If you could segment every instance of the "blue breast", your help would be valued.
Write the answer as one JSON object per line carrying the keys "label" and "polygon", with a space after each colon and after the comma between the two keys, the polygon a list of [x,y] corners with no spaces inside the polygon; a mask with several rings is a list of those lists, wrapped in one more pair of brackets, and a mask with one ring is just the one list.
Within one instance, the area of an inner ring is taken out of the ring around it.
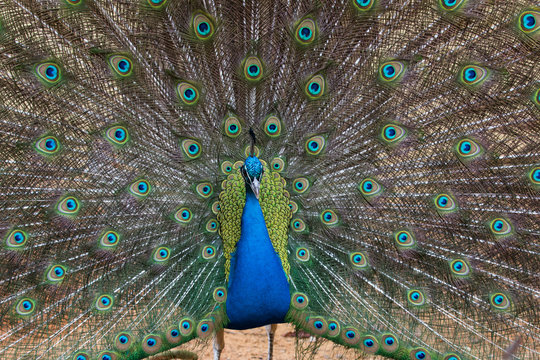
{"label": "blue breast", "polygon": [[226,328],[237,329],[247,329],[274,323],[283,323],[290,304],[290,294],[289,285],[279,257],[275,251],[269,237],[261,208],[259,202],[248,186],[246,192],[246,203],[243,211],[241,225],[241,237],[237,244],[236,250],[232,255],[226,304],[226,312],[230,321]]}

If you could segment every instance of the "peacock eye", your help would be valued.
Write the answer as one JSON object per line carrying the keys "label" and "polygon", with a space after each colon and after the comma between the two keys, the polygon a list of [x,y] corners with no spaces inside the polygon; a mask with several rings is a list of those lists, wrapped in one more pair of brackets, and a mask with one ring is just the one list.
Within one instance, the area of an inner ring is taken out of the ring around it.
{"label": "peacock eye", "polygon": [[457,210],[457,204],[454,198],[450,195],[446,193],[442,193],[442,194],[437,195],[434,199],[435,206],[439,213],[444,214],[454,212]]}
{"label": "peacock eye", "polygon": [[257,82],[261,80],[264,74],[263,69],[263,65],[261,61],[258,57],[254,56],[248,56],[244,61],[244,66],[243,64],[244,72],[245,79],[251,82]]}
{"label": "peacock eye", "polygon": [[66,273],[66,268],[60,265],[54,265],[50,267],[49,266],[46,277],[52,283],[57,283],[61,282],[64,278]]}
{"label": "peacock eye", "polygon": [[306,231],[307,231],[307,227],[304,222],[303,220],[296,218],[297,219],[293,219],[291,223],[293,231],[299,233]]}
{"label": "peacock eye", "polygon": [[106,248],[113,248],[118,245],[120,237],[116,232],[111,230],[104,233],[100,238],[100,243],[101,247]]}
{"label": "peacock eye", "polygon": [[441,8],[447,11],[453,11],[457,9],[463,4],[464,0],[439,0],[439,5],[440,3]]}
{"label": "peacock eye", "polygon": [[382,337],[382,346],[385,351],[391,353],[395,352],[399,347],[399,344],[396,337],[394,335],[390,334],[384,334]]}
{"label": "peacock eye", "polygon": [[192,218],[192,214],[190,210],[186,207],[182,207],[175,212],[174,219],[178,222],[182,224],[186,224],[190,222]]}
{"label": "peacock eye", "polygon": [[371,178],[365,178],[359,185],[359,189],[363,196],[368,199],[371,198],[375,197],[381,194],[383,190],[383,188],[375,179]]}
{"label": "peacock eye", "polygon": [[330,226],[337,225],[339,220],[338,215],[332,210],[328,209],[328,210],[323,211],[320,216],[321,220],[325,225]]}
{"label": "peacock eye", "polygon": [[264,131],[266,135],[272,138],[278,137],[281,133],[281,129],[282,127],[280,119],[276,116],[275,115],[271,115],[266,118],[266,119],[264,123]]}
{"label": "peacock eye", "polygon": [[235,138],[239,135],[241,134],[241,124],[239,120],[236,116],[230,116],[225,119],[224,124],[224,129],[225,135],[226,135],[231,138]]}
{"label": "peacock eye", "polygon": [[422,348],[416,348],[418,349],[413,349],[410,353],[410,357],[411,359],[420,360],[431,360],[431,356],[428,351]]}
{"label": "peacock eye", "polygon": [[22,316],[27,316],[32,314],[35,310],[36,306],[34,300],[29,298],[22,298],[17,304],[15,308],[17,313]]}
{"label": "peacock eye", "polygon": [[296,26],[295,37],[299,45],[308,45],[312,43],[315,39],[317,31],[317,26],[314,20],[310,18],[305,18]]}
{"label": "peacock eye", "polygon": [[12,248],[15,249],[24,247],[27,241],[28,237],[27,233],[21,230],[16,229],[11,231],[8,235],[6,239],[6,246],[7,244],[8,248]]}
{"label": "peacock eye", "polygon": [[187,138],[188,139],[183,139],[181,142],[181,147],[183,151],[184,155],[187,160],[193,160],[199,158],[202,152],[200,143],[196,140]]}
{"label": "peacock eye", "polygon": [[361,11],[364,12],[365,12],[371,9],[373,6],[376,0],[353,0],[353,4],[354,4],[356,9]]}
{"label": "peacock eye", "polygon": [[490,296],[490,302],[493,308],[497,310],[506,310],[510,308],[511,302],[507,295],[506,295],[502,293],[495,293]]}
{"label": "peacock eye", "polygon": [[303,177],[293,180],[293,191],[299,194],[303,194],[304,193],[308,190],[310,186],[310,181],[306,178]]}
{"label": "peacock eye", "polygon": [[531,34],[535,32],[540,29],[540,11],[534,10],[529,10],[522,13],[519,18],[519,26],[520,30],[527,34]]}
{"label": "peacock eye", "polygon": [[407,296],[408,300],[411,305],[417,306],[421,306],[425,304],[425,297],[422,291],[413,289],[408,291]]}
{"label": "peacock eye", "polygon": [[142,342],[141,346],[144,352],[148,355],[150,355],[158,353],[161,349],[162,345],[162,341],[161,337],[156,335],[150,334],[145,337]]}
{"label": "peacock eye", "polygon": [[468,86],[475,86],[479,85],[484,82],[487,78],[489,73],[487,69],[483,67],[475,65],[469,65],[462,68],[460,79],[462,83]]}
{"label": "peacock eye", "polygon": [[323,150],[325,146],[326,142],[324,137],[319,135],[308,138],[306,141],[305,146],[306,153],[310,155],[319,155]]}
{"label": "peacock eye", "polygon": [[218,229],[218,224],[217,220],[213,219],[210,219],[206,224],[205,229],[206,227],[206,231],[213,233],[217,231]]}
{"label": "peacock eye", "polygon": [[297,259],[303,262],[305,262],[309,260],[310,258],[310,253],[308,249],[303,247],[296,249],[296,255]]}
{"label": "peacock eye", "polygon": [[305,87],[305,92],[309,99],[314,100],[319,98],[324,94],[325,90],[325,80],[323,76],[321,75],[315,75],[308,80]]}
{"label": "peacock eye", "polygon": [[68,196],[59,201],[56,207],[56,211],[57,210],[59,214],[66,216],[71,216],[76,215],[79,210],[80,204],[79,206],[79,202],[75,197],[71,196]]}
{"label": "peacock eye", "polygon": [[115,346],[119,351],[124,352],[128,350],[134,343],[133,339],[130,333],[123,332],[119,334],[118,334],[115,339]]}
{"label": "peacock eye", "polygon": [[192,22],[193,30],[197,39],[202,41],[206,41],[212,38],[214,34],[215,30],[215,24],[213,19],[208,15],[198,11],[193,17]]}
{"label": "peacock eye", "polygon": [[369,266],[367,258],[365,254],[361,252],[354,252],[350,254],[349,255],[349,259],[353,267],[359,269],[365,269]]}
{"label": "peacock eye", "polygon": [[168,0],[147,0],[151,8],[156,9],[160,9],[165,5]]}
{"label": "peacock eye", "polygon": [[214,300],[219,303],[224,303],[226,300],[227,296],[227,292],[225,288],[223,287],[219,287],[214,290],[213,295]]}
{"label": "peacock eye", "polygon": [[511,225],[506,219],[502,218],[495,218],[490,222],[490,226],[489,226],[492,233],[496,236],[498,236],[502,237],[508,235],[512,233],[512,227]]}
{"label": "peacock eye", "polygon": [[381,130],[381,137],[385,144],[392,146],[397,144],[406,138],[407,133],[403,127],[399,125],[395,124],[386,124]]}
{"label": "peacock eye", "polygon": [[377,352],[380,346],[377,340],[374,336],[370,335],[366,335],[362,337],[361,342],[361,347],[363,351],[369,354],[373,354]]}
{"label": "peacock eye", "polygon": [[176,92],[183,104],[189,106],[193,106],[198,102],[199,98],[199,91],[193,84],[186,82],[180,82],[176,87]]}
{"label": "peacock eye", "polygon": [[39,153],[43,155],[51,155],[56,153],[59,149],[60,148],[58,140],[53,136],[46,136],[36,141],[35,146],[35,148],[38,152]]}
{"label": "peacock eye", "polygon": [[166,247],[158,247],[154,252],[153,256],[153,260],[156,262],[164,262],[168,260],[170,256],[170,249]]}
{"label": "peacock eye", "polygon": [[144,198],[150,193],[151,187],[147,180],[138,180],[136,181],[130,185],[129,190],[131,194],[138,198]]}
{"label": "peacock eye", "polygon": [[386,62],[381,65],[379,69],[379,77],[385,82],[393,82],[397,80],[402,77],[402,76],[405,71],[405,64],[400,61],[394,60],[392,61]]}
{"label": "peacock eye", "polygon": [[293,308],[300,310],[304,309],[309,305],[309,301],[308,296],[302,293],[294,293],[291,298],[291,304]]}
{"label": "peacock eye", "polygon": [[108,129],[107,130],[105,134],[107,140],[113,144],[114,145],[122,146],[123,145],[127,143],[129,136],[128,138],[128,133],[127,129],[123,126],[117,125],[118,126],[113,126]]}
{"label": "peacock eye", "polygon": [[126,77],[132,74],[133,66],[131,61],[128,57],[121,55],[114,55],[109,58],[108,62],[111,68],[115,74],[121,77]]}
{"label": "peacock eye", "polygon": [[282,159],[278,157],[277,157],[273,159],[272,160],[270,164],[272,170],[279,172],[281,172],[284,170],[285,166],[285,161]]}
{"label": "peacock eye", "polygon": [[405,230],[401,230],[394,233],[394,238],[398,246],[402,248],[411,247],[415,245],[415,238],[411,232]]}
{"label": "peacock eye", "polygon": [[199,323],[197,327],[197,334],[200,338],[204,339],[207,338],[213,334],[214,330],[214,321],[211,319],[204,319],[199,322]]}
{"label": "peacock eye", "polygon": [[111,309],[113,305],[113,300],[112,296],[104,294],[104,295],[99,296],[96,300],[95,305],[97,310],[101,311],[105,311]]}
{"label": "peacock eye", "polygon": [[58,65],[54,63],[50,62],[45,62],[35,66],[35,72],[37,76],[42,82],[44,84],[48,86],[54,85],[60,82],[61,78],[61,71]]}
{"label": "peacock eye", "polygon": [[205,183],[201,183],[196,186],[196,190],[197,194],[203,198],[209,198],[213,193],[212,185],[208,182],[203,182]]}
{"label": "peacock eye", "polygon": [[450,268],[452,273],[457,276],[465,276],[469,275],[470,271],[469,265],[464,260],[460,259],[456,259],[450,262]]}

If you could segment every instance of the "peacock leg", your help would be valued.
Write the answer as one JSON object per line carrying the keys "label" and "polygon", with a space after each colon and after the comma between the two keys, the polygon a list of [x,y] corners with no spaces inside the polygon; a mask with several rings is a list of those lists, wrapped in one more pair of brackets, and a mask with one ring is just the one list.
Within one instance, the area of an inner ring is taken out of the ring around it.
{"label": "peacock leg", "polygon": [[273,356],[273,348],[274,336],[277,329],[277,324],[273,324],[269,325],[266,325],[265,327],[267,331],[268,337],[268,360],[272,360]]}
{"label": "peacock leg", "polygon": [[213,348],[214,350],[214,360],[220,360],[221,353],[223,350],[225,346],[224,335],[224,331],[225,330],[221,329],[215,333],[214,340]]}

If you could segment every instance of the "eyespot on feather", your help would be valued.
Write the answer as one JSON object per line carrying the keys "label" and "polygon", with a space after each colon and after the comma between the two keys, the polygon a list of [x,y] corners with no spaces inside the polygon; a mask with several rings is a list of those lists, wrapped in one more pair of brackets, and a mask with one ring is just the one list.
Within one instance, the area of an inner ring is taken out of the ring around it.
{"label": "eyespot on feather", "polygon": [[45,62],[36,65],[34,69],[37,76],[42,82],[44,84],[48,86],[57,85],[60,81],[62,76],[62,72],[59,66],[53,62]]}
{"label": "eyespot on feather", "polygon": [[305,46],[311,44],[316,38],[318,31],[317,25],[314,19],[308,17],[303,19],[297,24],[294,32],[296,41],[300,45]]}
{"label": "eyespot on feather", "polygon": [[265,120],[264,125],[264,131],[266,135],[272,138],[278,137],[281,133],[282,125],[280,120],[277,116],[273,115],[269,115]]}
{"label": "eyespot on feather", "polygon": [[197,140],[188,138],[186,138],[182,140],[180,144],[184,154],[186,160],[193,160],[199,158],[202,152],[202,149],[200,144]]}
{"label": "eyespot on feather", "polygon": [[315,100],[321,98],[324,94],[326,90],[325,88],[326,86],[325,78],[321,75],[314,75],[307,81],[304,90],[306,94],[310,100]]}
{"label": "eyespot on feather", "polygon": [[463,67],[460,73],[460,82],[467,86],[478,86],[482,84],[487,78],[490,72],[485,68],[477,65],[468,65]]}
{"label": "eyespot on feather", "polygon": [[395,82],[399,80],[403,75],[405,71],[406,67],[404,63],[396,60],[392,60],[384,63],[380,66],[379,71],[379,78],[384,82]]}
{"label": "eyespot on feather", "polygon": [[58,152],[60,148],[60,144],[56,137],[48,135],[41,138],[36,141],[34,145],[35,149],[42,155],[43,155],[47,156],[52,155]]}
{"label": "eyespot on feather", "polygon": [[27,298],[23,298],[17,302],[15,309],[18,314],[22,316],[28,316],[35,312],[36,306],[35,302],[33,299]]}
{"label": "eyespot on feather", "polygon": [[361,252],[354,252],[349,255],[349,259],[351,264],[354,268],[360,269],[364,269],[368,268],[369,264],[367,258],[365,254]]}
{"label": "eyespot on feather", "polygon": [[365,335],[361,338],[360,343],[360,347],[363,352],[370,354],[374,354],[378,351],[380,346],[378,341],[375,336],[371,335]]}
{"label": "eyespot on feather", "polygon": [[410,304],[414,306],[420,306],[425,305],[426,301],[425,297],[422,291],[416,289],[412,289],[407,292],[407,298]]}
{"label": "eyespot on feather", "polygon": [[178,96],[184,105],[188,106],[192,106],[196,105],[200,98],[199,89],[194,85],[188,82],[184,81],[176,84],[176,91]]}
{"label": "eyespot on feather", "polygon": [[109,57],[108,62],[115,75],[123,78],[132,75],[133,71],[133,64],[131,60],[127,56],[121,55],[113,55]]}
{"label": "eyespot on feather", "polygon": [[213,320],[209,319],[204,319],[199,322],[199,323],[197,327],[197,334],[199,338],[204,339],[205,339],[213,335],[215,326]]}
{"label": "eyespot on feather", "polygon": [[520,14],[518,24],[519,28],[522,32],[528,35],[536,35],[536,34],[540,28],[540,11],[534,10],[526,10]]}
{"label": "eyespot on feather", "polygon": [[143,179],[141,179],[132,183],[129,188],[129,192],[133,195],[138,198],[142,198],[146,197],[150,193],[151,189],[149,182]]}
{"label": "eyespot on feather", "polygon": [[306,308],[309,304],[309,300],[307,296],[305,294],[296,292],[292,295],[291,300],[291,306],[296,309],[298,310],[302,310]]}
{"label": "eyespot on feather", "polygon": [[442,9],[446,11],[451,12],[456,10],[460,8],[466,1],[467,0],[439,0],[439,4]]}
{"label": "eyespot on feather", "polygon": [[148,355],[152,355],[157,353],[160,352],[163,344],[163,342],[162,338],[158,335],[152,334],[148,334],[150,335],[145,336],[141,343],[141,346],[144,352]]}
{"label": "eyespot on feather", "polygon": [[309,188],[310,187],[310,183],[308,179],[303,177],[301,177],[293,180],[293,185],[292,187],[294,192],[298,194],[302,194],[306,192]]}
{"label": "eyespot on feather", "polygon": [[113,297],[107,294],[103,294],[98,297],[95,302],[95,306],[97,310],[102,311],[106,311],[111,309],[113,305],[114,301]]}
{"label": "eyespot on feather", "polygon": [[324,150],[326,143],[326,141],[324,137],[320,135],[316,135],[318,136],[313,136],[307,139],[305,145],[305,149],[307,154],[310,155],[319,155]]}
{"label": "eyespot on feather", "polygon": [[263,78],[264,74],[264,70],[262,61],[258,57],[254,56],[249,56],[244,60],[243,65],[243,72],[245,79],[251,82],[258,82]]}
{"label": "eyespot on feather", "polygon": [[393,353],[397,351],[399,347],[399,342],[397,339],[397,337],[391,334],[383,334],[381,340],[381,345],[384,351],[388,352],[389,353]]}
{"label": "eyespot on feather", "polygon": [[224,124],[224,131],[225,135],[231,138],[235,138],[239,136],[241,134],[242,126],[240,121],[236,116],[230,115],[225,119]]}
{"label": "eyespot on feather", "polygon": [[207,41],[211,39],[214,35],[215,31],[215,21],[211,16],[200,11],[198,11],[193,15],[192,20],[192,29],[197,39],[201,41]]}
{"label": "eyespot on feather", "polygon": [[24,247],[28,239],[28,236],[26,232],[22,230],[17,229],[13,229],[6,237],[6,241],[5,239],[6,245],[7,247],[13,249],[19,249]]}
{"label": "eyespot on feather", "polygon": [[187,337],[191,336],[193,334],[194,330],[195,327],[192,319],[188,317],[185,317],[179,321],[179,329],[181,333],[182,336]]}
{"label": "eyespot on feather", "polygon": [[407,248],[409,248],[415,246],[416,242],[414,235],[410,232],[406,230],[400,230],[394,233],[394,238],[398,247]]}
{"label": "eyespot on feather", "polygon": [[118,125],[110,127],[105,133],[105,136],[108,141],[112,144],[117,146],[121,146],[126,144],[127,143],[129,139],[129,135],[127,130],[124,126]]}
{"label": "eyespot on feather", "polygon": [[66,269],[64,266],[57,264],[53,265],[51,265],[47,270],[46,275],[46,279],[51,283],[59,284],[64,278],[66,274]]}
{"label": "eyespot on feather", "polygon": [[352,0],[353,6],[354,4],[355,9],[361,12],[367,12],[372,9],[376,1],[377,0]]}
{"label": "eyespot on feather", "polygon": [[310,253],[308,249],[304,247],[301,247],[296,249],[296,258],[300,261],[305,262],[309,261],[310,257]]}
{"label": "eyespot on feather", "polygon": [[115,338],[114,344],[116,349],[121,352],[124,352],[128,350],[134,345],[134,341],[133,337],[130,333],[126,332],[120,332]]}
{"label": "eyespot on feather", "polygon": [[73,196],[67,196],[62,199],[57,203],[56,208],[57,212],[61,215],[69,217],[74,216],[77,214],[80,209],[80,205],[78,200]]}
{"label": "eyespot on feather", "polygon": [[193,216],[191,211],[186,207],[181,207],[175,212],[174,219],[178,222],[182,224],[186,224],[190,222]]}

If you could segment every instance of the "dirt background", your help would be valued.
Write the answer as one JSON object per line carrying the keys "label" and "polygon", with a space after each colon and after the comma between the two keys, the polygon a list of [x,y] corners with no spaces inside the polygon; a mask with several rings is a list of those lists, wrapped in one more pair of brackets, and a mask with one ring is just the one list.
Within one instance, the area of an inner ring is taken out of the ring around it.
{"label": "dirt background", "polygon": [[[222,353],[221,360],[267,360],[268,343],[266,329],[263,327],[253,329],[238,331],[240,330],[225,330],[225,347]],[[273,360],[295,360],[296,338],[284,336],[288,333],[294,333],[294,328],[288,324],[279,324],[276,332],[274,344],[274,355]],[[363,355],[358,351],[354,350],[348,350],[341,346],[334,346],[334,344],[328,341],[324,341],[320,347],[312,357],[307,356],[305,359],[322,360],[345,360],[362,359],[369,360],[377,358]],[[192,346],[189,342],[183,349],[195,351],[201,360],[213,360],[213,355],[212,340],[205,345]],[[318,346],[310,338],[301,339],[301,345],[314,347]]]}

